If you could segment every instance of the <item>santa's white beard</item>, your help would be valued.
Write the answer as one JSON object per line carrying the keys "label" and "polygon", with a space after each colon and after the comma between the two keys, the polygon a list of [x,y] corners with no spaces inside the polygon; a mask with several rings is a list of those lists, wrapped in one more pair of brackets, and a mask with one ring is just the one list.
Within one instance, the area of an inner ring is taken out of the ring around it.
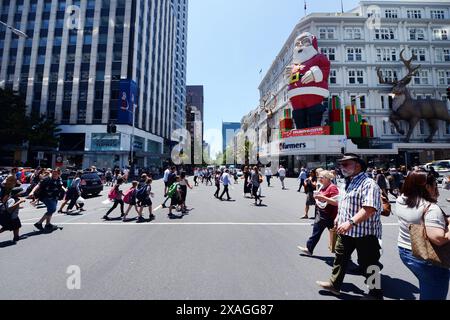
{"label": "santa's white beard", "polygon": [[309,60],[319,53],[318,52],[313,46],[307,46],[309,47],[304,47],[302,51],[300,53],[299,50],[301,48],[296,48],[294,49],[294,53],[293,60],[294,64],[301,64]]}

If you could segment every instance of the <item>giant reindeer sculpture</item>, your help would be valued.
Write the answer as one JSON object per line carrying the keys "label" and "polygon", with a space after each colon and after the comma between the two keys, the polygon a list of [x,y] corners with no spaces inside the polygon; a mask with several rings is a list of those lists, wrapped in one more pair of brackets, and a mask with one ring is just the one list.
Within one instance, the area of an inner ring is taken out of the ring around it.
{"label": "giant reindeer sculpture", "polygon": [[438,129],[439,120],[443,120],[450,125],[450,115],[448,111],[446,101],[434,99],[428,99],[420,100],[412,98],[407,86],[420,68],[422,66],[413,67],[411,64],[415,58],[414,54],[410,60],[406,60],[403,55],[405,48],[400,52],[400,58],[408,70],[408,74],[404,78],[399,81],[387,81],[385,80],[379,67],[377,69],[377,74],[381,84],[393,85],[392,92],[394,96],[392,113],[389,118],[399,133],[403,135],[406,133],[399,127],[399,121],[403,120],[409,123],[409,130],[405,142],[409,142],[412,134],[418,122],[422,119],[426,120],[430,128],[430,134],[425,142],[432,142],[434,136]]}
{"label": "giant reindeer sculpture", "polygon": [[[266,138],[268,143],[271,142],[272,128],[272,120],[274,115],[274,111],[276,107],[277,104],[276,95],[270,92],[263,97],[261,106],[260,107],[267,115],[267,119],[266,123],[267,125],[266,134],[267,134]],[[272,103],[267,103],[272,100]]]}

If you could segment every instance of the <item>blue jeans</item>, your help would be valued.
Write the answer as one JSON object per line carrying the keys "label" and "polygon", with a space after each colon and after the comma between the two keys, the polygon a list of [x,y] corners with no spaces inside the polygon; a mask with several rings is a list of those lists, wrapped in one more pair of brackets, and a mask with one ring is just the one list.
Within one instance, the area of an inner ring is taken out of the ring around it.
{"label": "blue jeans", "polygon": [[57,208],[57,204],[58,200],[54,199],[46,198],[42,199],[40,199],[45,205],[47,207],[47,211],[45,215],[50,216],[51,216],[56,212]]}
{"label": "blue jeans", "polygon": [[399,252],[401,260],[407,266],[419,280],[420,294],[420,300],[446,300],[449,288],[450,274],[450,270],[448,269],[435,266],[430,263],[418,258],[414,257],[411,250],[399,247]]}

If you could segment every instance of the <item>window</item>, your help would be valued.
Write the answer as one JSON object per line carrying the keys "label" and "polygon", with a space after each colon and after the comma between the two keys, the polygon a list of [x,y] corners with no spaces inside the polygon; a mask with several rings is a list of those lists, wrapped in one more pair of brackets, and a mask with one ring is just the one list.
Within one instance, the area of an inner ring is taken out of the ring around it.
{"label": "window", "polygon": [[377,53],[377,61],[383,62],[386,61],[397,61],[397,49],[395,48],[378,48],[376,49]]}
{"label": "window", "polygon": [[394,28],[383,28],[379,29],[375,29],[375,39],[378,40],[394,40],[395,38],[395,32]]}
{"label": "window", "polygon": [[329,83],[332,84],[336,84],[337,82],[337,70],[330,70]]}
{"label": "window", "polygon": [[417,74],[414,78],[414,84],[417,85],[428,85],[429,83],[429,74],[428,70],[419,70]]}
{"label": "window", "polygon": [[336,61],[336,48],[321,48],[321,53],[327,56],[330,61]]}
{"label": "window", "polygon": [[345,39],[354,40],[361,40],[362,38],[362,29],[360,28],[346,28],[345,31]]}
{"label": "window", "polygon": [[439,85],[450,85],[450,71],[443,70],[439,70],[438,73],[438,81]]}
{"label": "window", "polygon": [[445,19],[445,14],[444,10],[431,10],[431,18],[434,19]]}
{"label": "window", "polygon": [[450,49],[442,48],[437,48],[436,51],[436,61],[439,62],[450,62]]}
{"label": "window", "polygon": [[363,84],[364,82],[364,71],[362,70],[348,70],[348,80],[349,84]]}
{"label": "window", "polygon": [[433,32],[434,40],[448,40],[448,30],[446,29],[434,29]]}
{"label": "window", "polygon": [[407,18],[410,19],[420,19],[422,18],[422,14],[421,10],[407,10]]}
{"label": "window", "polygon": [[386,9],[385,12],[385,18],[389,18],[394,19],[398,18],[398,13],[397,9]]}
{"label": "window", "polygon": [[319,39],[324,40],[331,40],[335,39],[335,28],[333,27],[320,27],[319,30]]}
{"label": "window", "polygon": [[56,90],[53,90],[49,91],[49,101],[56,101],[57,94]]}
{"label": "window", "polygon": [[58,72],[51,72],[50,75],[49,79],[51,83],[52,82],[57,82],[58,80]]}
{"label": "window", "polygon": [[413,61],[422,61],[420,62],[426,61],[426,49],[422,48],[413,48],[411,51],[413,55]]}
{"label": "window", "polygon": [[398,81],[398,78],[397,71],[390,69],[384,69],[383,71],[382,69],[383,78],[388,82],[393,82]]}
{"label": "window", "polygon": [[81,71],[81,81],[88,81],[89,79],[89,71]]}
{"label": "window", "polygon": [[347,61],[362,61],[362,48],[347,48]]}
{"label": "window", "polygon": [[75,57],[76,57],[75,53],[71,53],[67,54],[66,62],[67,61],[69,63],[74,63],[75,61]]}
{"label": "window", "polygon": [[424,29],[420,28],[412,28],[410,29],[409,30],[409,40],[421,40],[419,41],[425,40],[425,33]]}
{"label": "window", "polygon": [[79,95],[79,100],[82,101],[87,101],[87,90],[80,90]]}
{"label": "window", "polygon": [[66,81],[73,81],[74,74],[73,71],[66,71]]}
{"label": "window", "polygon": [[64,101],[71,101],[72,97],[72,91],[70,90],[65,90],[64,93]]}
{"label": "window", "polygon": [[381,95],[381,105],[382,109],[392,109],[393,105],[393,100],[392,96],[388,95]]}

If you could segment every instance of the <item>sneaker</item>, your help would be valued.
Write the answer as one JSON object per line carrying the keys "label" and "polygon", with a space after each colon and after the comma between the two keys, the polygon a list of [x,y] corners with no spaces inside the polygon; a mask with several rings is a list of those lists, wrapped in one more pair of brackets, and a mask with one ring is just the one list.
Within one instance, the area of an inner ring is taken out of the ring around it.
{"label": "sneaker", "polygon": [[47,230],[51,230],[53,231],[58,229],[58,226],[51,224],[46,224],[45,229]]}
{"label": "sneaker", "polygon": [[35,223],[34,226],[35,227],[39,230],[41,231],[45,230],[44,229],[42,225],[42,223]]}
{"label": "sneaker", "polygon": [[163,207],[161,208],[167,208],[165,204],[160,205]]}
{"label": "sneaker", "polygon": [[140,223],[145,222],[145,221],[144,217],[140,216],[139,218],[138,216],[137,222]]}
{"label": "sneaker", "polygon": [[20,239],[20,237],[14,237],[13,240],[14,243],[17,243]]}
{"label": "sneaker", "polygon": [[107,215],[103,216],[102,220],[103,219],[104,220],[110,220],[110,219]]}
{"label": "sneaker", "polygon": [[312,254],[309,250],[308,248],[301,246],[297,246],[297,247],[301,252],[302,250],[302,253],[306,255],[311,256]]}
{"label": "sneaker", "polygon": [[157,217],[153,214],[152,213],[149,217],[150,221],[157,219],[155,218]]}
{"label": "sneaker", "polygon": [[316,281],[316,284],[322,288],[322,289],[327,291],[337,296],[341,295],[340,294],[340,291],[338,290],[329,282]]}

